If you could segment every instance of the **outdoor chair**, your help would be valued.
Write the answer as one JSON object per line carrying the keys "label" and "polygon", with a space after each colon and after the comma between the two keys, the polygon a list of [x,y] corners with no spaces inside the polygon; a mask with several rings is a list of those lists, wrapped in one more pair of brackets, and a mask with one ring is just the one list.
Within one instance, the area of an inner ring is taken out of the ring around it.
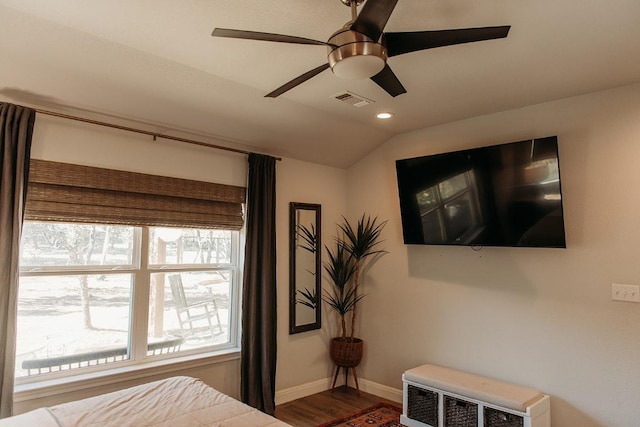
{"label": "outdoor chair", "polygon": [[[188,304],[185,294],[181,276],[180,274],[169,275],[169,280],[171,288],[172,297],[175,304],[180,326],[183,330],[188,330],[190,334],[194,334],[197,330],[193,323],[206,320],[211,331],[212,336],[216,335],[216,328],[219,334],[224,333],[221,323],[215,298],[209,301],[191,304]],[[211,318],[215,318],[216,326],[215,328]]]}

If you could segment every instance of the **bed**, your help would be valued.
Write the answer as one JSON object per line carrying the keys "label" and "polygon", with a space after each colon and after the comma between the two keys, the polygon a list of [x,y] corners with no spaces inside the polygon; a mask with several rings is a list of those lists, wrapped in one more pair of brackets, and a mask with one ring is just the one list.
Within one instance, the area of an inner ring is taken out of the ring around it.
{"label": "bed", "polygon": [[143,427],[147,426],[186,427],[212,426],[219,427],[290,427],[289,425],[259,411],[208,386],[201,381],[192,377],[180,376],[154,382],[110,393],[46,408],[42,408],[12,417],[0,420],[0,427],[59,427],[84,426]]}

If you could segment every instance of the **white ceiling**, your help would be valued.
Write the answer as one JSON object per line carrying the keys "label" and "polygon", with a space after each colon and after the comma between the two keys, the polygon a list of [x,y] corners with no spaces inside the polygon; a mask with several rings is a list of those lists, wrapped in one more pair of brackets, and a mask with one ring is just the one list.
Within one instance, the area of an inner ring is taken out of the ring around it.
{"label": "white ceiling", "polygon": [[[272,154],[346,168],[398,133],[640,81],[640,0],[400,0],[385,29],[393,32],[503,25],[512,25],[508,38],[422,51],[390,58],[388,62],[408,92],[393,99],[370,80],[354,81],[342,80],[328,70],[275,99],[263,96],[295,77],[326,62],[326,47],[210,37],[212,29],[218,27],[286,34],[324,41],[350,19],[350,10],[338,0],[0,0],[0,100],[93,117],[98,113],[114,120],[124,117],[152,130]],[[346,89],[376,102],[358,109],[330,97]],[[397,115],[389,121],[376,120],[374,114],[388,109]]]}

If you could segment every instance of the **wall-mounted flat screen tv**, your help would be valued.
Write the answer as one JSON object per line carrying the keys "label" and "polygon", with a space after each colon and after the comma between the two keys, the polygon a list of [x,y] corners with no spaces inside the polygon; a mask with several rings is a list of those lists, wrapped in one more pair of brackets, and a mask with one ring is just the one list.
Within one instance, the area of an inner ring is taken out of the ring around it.
{"label": "wall-mounted flat screen tv", "polygon": [[396,166],[404,244],[491,246],[513,246],[566,248],[557,137],[548,137],[400,160],[396,160]]}

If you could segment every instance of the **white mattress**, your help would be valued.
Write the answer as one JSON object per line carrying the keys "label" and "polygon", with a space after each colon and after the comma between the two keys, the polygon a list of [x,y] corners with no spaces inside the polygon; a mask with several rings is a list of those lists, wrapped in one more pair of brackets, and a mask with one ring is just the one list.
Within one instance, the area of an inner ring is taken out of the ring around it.
{"label": "white mattress", "polygon": [[37,410],[6,419],[0,420],[0,427],[60,427],[83,426],[143,427],[147,426],[186,427],[198,427],[202,426],[219,427],[284,427],[288,425],[230,397],[208,386],[201,381],[190,377],[174,377],[168,379],[154,382],[115,392]]}

